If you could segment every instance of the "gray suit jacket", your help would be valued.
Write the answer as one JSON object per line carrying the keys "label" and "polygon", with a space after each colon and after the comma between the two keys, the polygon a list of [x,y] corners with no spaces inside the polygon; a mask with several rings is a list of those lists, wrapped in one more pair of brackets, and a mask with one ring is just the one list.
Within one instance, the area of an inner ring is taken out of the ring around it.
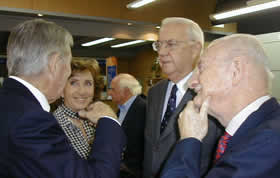
{"label": "gray suit jacket", "polygon": [[[165,96],[168,85],[168,80],[163,80],[158,83],[149,90],[147,100],[147,111],[145,131],[145,140],[144,159],[143,166],[144,168],[143,173],[143,177],[146,178],[159,177],[160,172],[173,149],[176,143],[180,138],[177,120],[179,116],[179,114],[183,109],[187,102],[193,99],[195,93],[191,90],[188,90],[183,97],[181,101],[172,115],[165,130],[160,135],[160,128],[163,108],[164,104]],[[215,152],[217,143],[222,131],[221,127],[218,127],[215,122],[209,119],[209,129],[208,134],[203,141],[202,159],[201,166],[201,171],[203,176],[207,172],[211,163],[213,159],[213,152]]]}

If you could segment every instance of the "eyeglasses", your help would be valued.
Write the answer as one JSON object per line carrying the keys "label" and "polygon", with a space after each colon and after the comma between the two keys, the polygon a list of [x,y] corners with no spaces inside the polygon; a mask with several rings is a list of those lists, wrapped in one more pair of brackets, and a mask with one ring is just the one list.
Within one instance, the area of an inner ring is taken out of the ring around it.
{"label": "eyeglasses", "polygon": [[154,51],[159,51],[163,46],[164,44],[165,46],[165,48],[171,49],[175,49],[179,44],[180,43],[187,43],[191,41],[185,41],[169,40],[165,40],[163,41],[155,41],[152,45]]}

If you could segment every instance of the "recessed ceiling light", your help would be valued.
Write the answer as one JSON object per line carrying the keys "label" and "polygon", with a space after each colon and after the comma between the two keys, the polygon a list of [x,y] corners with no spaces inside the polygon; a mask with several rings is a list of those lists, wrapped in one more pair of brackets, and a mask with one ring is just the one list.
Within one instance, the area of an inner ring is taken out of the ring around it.
{"label": "recessed ceiling light", "polygon": [[40,17],[42,17],[44,15],[40,13],[36,14]]}
{"label": "recessed ceiling light", "polygon": [[217,14],[210,15],[210,19],[215,20],[220,20],[236,16],[247,14],[272,8],[280,6],[280,2],[279,0],[275,0],[275,1],[268,2],[261,4],[251,6],[234,10],[221,13],[217,13]]}
{"label": "recessed ceiling light", "polygon": [[158,29],[162,28],[160,26],[156,26],[157,30]]}
{"label": "recessed ceiling light", "polygon": [[126,7],[129,8],[137,8],[145,5],[154,1],[156,0],[137,0],[128,4],[127,5]]}
{"label": "recessed ceiling light", "polygon": [[212,27],[224,28],[224,24],[220,24],[219,25],[215,25]]}
{"label": "recessed ceiling light", "polygon": [[128,46],[140,43],[147,42],[144,40],[134,40],[136,41],[132,41],[128,42],[115,45],[111,46],[111,48],[117,48],[121,47]]}
{"label": "recessed ceiling light", "polygon": [[102,43],[110,41],[116,39],[114,38],[100,38],[102,39],[95,40],[90,42],[84,43],[83,42],[82,46],[91,46]]}

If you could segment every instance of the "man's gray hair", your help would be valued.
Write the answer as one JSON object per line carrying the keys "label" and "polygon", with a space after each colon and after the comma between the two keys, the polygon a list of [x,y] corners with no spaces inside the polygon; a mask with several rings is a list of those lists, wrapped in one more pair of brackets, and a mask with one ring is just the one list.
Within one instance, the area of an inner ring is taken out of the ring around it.
{"label": "man's gray hair", "polygon": [[71,51],[70,48],[73,44],[73,38],[71,34],[65,29],[57,24],[40,19],[26,21],[18,25],[11,31],[8,42],[7,49],[7,66],[9,75],[20,76],[29,76],[38,74],[44,70],[48,63],[48,58],[57,53],[59,55],[63,57]]}
{"label": "man's gray hair", "polygon": [[163,19],[161,23],[161,26],[164,26],[165,24],[174,23],[184,24],[188,25],[189,29],[189,37],[192,39],[190,40],[196,41],[200,43],[203,50],[204,44],[204,34],[202,30],[198,24],[193,21],[192,20],[180,17],[169,17],[164,19]]}
{"label": "man's gray hair", "polygon": [[133,95],[138,95],[142,93],[142,87],[136,78],[129,74],[120,74],[116,76],[118,77],[118,83],[119,87],[123,89],[124,88],[128,88],[132,94]]}

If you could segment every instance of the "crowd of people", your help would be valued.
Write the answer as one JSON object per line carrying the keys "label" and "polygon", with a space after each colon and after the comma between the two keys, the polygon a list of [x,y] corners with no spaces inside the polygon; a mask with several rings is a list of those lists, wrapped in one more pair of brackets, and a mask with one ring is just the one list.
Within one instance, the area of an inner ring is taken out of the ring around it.
{"label": "crowd of people", "polygon": [[[280,146],[280,107],[276,99],[269,94],[271,80],[273,76],[268,66],[268,58],[260,42],[251,34],[234,34],[214,40],[205,49],[203,32],[197,23],[189,19],[177,17],[168,17],[162,21],[158,41],[153,43],[153,49],[157,52],[160,66],[166,77],[149,89],[147,96],[143,95],[142,87],[135,77],[126,73],[117,74],[111,82],[108,93],[118,108],[116,112],[108,105],[100,101],[98,97],[103,84],[98,63],[95,59],[72,59],[71,46],[73,46],[73,37],[66,29],[54,23],[40,19],[29,20],[21,23],[12,29],[8,40],[7,51],[7,62],[8,76],[0,89],[0,138],[2,142],[0,149],[0,177],[7,178],[13,177],[18,178],[26,177],[35,178],[78,178],[187,178],[279,178],[280,156],[277,151]],[[56,102],[55,110],[51,113],[50,104]]]}

